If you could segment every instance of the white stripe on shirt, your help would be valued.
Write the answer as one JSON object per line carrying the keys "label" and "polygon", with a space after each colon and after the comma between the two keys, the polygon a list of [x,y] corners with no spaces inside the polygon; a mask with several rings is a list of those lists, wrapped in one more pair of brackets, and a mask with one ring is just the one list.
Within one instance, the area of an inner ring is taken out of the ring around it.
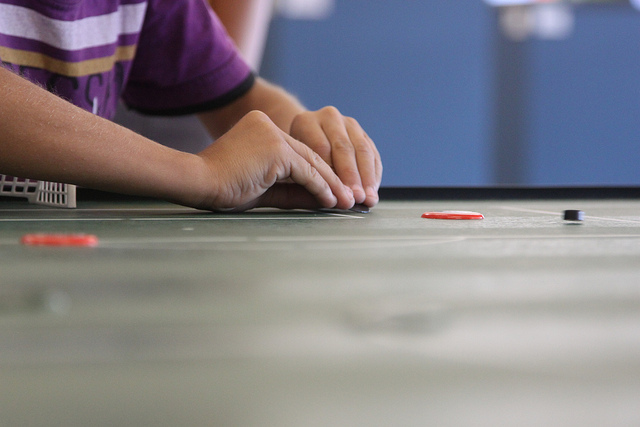
{"label": "white stripe on shirt", "polygon": [[119,35],[134,34],[141,31],[145,15],[147,4],[143,2],[138,4],[120,5],[117,11],[109,14],[85,18],[74,21],[67,21],[52,19],[32,10],[19,6],[4,4],[0,4],[0,33],[7,35],[40,41],[57,48],[68,50],[77,50],[117,43]]}

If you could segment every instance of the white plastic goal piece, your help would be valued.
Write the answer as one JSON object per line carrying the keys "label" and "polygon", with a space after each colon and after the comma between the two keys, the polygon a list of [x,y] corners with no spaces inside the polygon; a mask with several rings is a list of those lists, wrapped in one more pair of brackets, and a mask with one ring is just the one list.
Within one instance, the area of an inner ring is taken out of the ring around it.
{"label": "white plastic goal piece", "polygon": [[0,196],[19,197],[26,198],[30,203],[47,206],[69,208],[76,208],[76,185],[19,178],[0,174]]}

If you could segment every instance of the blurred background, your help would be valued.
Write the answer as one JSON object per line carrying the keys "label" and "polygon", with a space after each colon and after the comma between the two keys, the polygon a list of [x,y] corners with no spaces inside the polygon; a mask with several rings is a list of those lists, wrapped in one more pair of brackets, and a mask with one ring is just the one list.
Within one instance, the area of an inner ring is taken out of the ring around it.
{"label": "blurred background", "polygon": [[[260,69],[260,75],[291,90],[312,110],[329,104],[337,106],[343,113],[357,118],[377,144],[385,162],[383,186],[491,186],[496,185],[567,186],[640,186],[640,12],[637,0],[582,1],[468,0],[277,0]],[[172,134],[154,127],[157,140]]]}

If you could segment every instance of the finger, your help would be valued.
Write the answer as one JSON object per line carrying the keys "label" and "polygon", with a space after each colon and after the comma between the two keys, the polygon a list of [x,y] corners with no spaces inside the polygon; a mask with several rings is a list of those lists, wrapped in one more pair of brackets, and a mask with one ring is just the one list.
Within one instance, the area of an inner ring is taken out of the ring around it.
{"label": "finger", "polygon": [[301,141],[321,156],[321,157],[329,166],[333,166],[331,156],[331,147],[329,141],[326,136],[319,121],[315,119],[315,116],[311,114],[301,114],[294,119],[294,123],[291,130],[296,129],[290,134],[297,140]]}
{"label": "finger", "polygon": [[323,207],[337,207],[341,209],[349,209],[355,202],[353,193],[350,188],[344,185],[340,179],[331,168],[320,156],[320,155],[304,144],[289,136],[283,133],[283,134],[290,146],[298,155],[296,162],[291,165],[296,167],[291,169],[290,177],[297,183],[304,186],[310,192],[321,200],[321,197],[326,197],[323,192],[327,189],[318,187],[320,183],[328,185],[331,194],[336,198],[334,206],[329,206],[323,203]]}
{"label": "finger", "polygon": [[375,144],[366,132],[363,133],[372,146],[375,152],[375,172],[377,187],[379,189],[381,183],[383,172],[383,167],[382,163],[381,156]]}
{"label": "finger", "polygon": [[364,203],[368,206],[374,206],[379,201],[378,192],[381,183],[382,175],[382,164],[380,155],[374,143],[355,121],[347,127],[355,148],[355,156],[363,188],[366,196]]}
{"label": "finger", "polygon": [[333,168],[344,184],[350,187],[353,191],[356,203],[363,203],[366,197],[361,178],[361,174],[357,160],[356,155],[357,148],[354,144],[362,144],[362,141],[354,141],[347,128],[347,119],[341,116],[335,120],[325,121],[323,124],[323,132],[327,136],[331,149],[331,155]]}

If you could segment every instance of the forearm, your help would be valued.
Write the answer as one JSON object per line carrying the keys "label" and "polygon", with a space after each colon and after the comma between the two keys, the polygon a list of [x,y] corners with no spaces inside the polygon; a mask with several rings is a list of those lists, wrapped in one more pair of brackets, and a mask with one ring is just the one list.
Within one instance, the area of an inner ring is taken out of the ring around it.
{"label": "forearm", "polygon": [[268,115],[279,128],[288,133],[293,119],[298,114],[306,110],[304,106],[293,96],[281,88],[270,83],[258,77],[254,86],[247,94],[225,107],[200,114],[199,117],[215,139],[225,133],[247,113],[253,110],[261,111]]}
{"label": "forearm", "polygon": [[255,109],[262,111],[268,115],[274,123],[278,125],[283,131],[289,133],[291,124],[295,116],[307,110],[294,96],[283,89],[277,86],[260,79],[257,92],[253,94],[252,106],[253,104]]}
{"label": "forearm", "polygon": [[258,70],[260,65],[265,44],[273,7],[273,0],[209,0],[210,4],[224,25],[228,33],[234,40],[241,53],[254,70]]}
{"label": "forearm", "polygon": [[128,130],[76,107],[4,69],[0,69],[0,173],[29,178],[70,183],[97,189],[162,198],[185,204],[194,204],[200,194],[190,194],[183,190],[196,187],[187,184],[196,180],[198,157],[166,148]]}

